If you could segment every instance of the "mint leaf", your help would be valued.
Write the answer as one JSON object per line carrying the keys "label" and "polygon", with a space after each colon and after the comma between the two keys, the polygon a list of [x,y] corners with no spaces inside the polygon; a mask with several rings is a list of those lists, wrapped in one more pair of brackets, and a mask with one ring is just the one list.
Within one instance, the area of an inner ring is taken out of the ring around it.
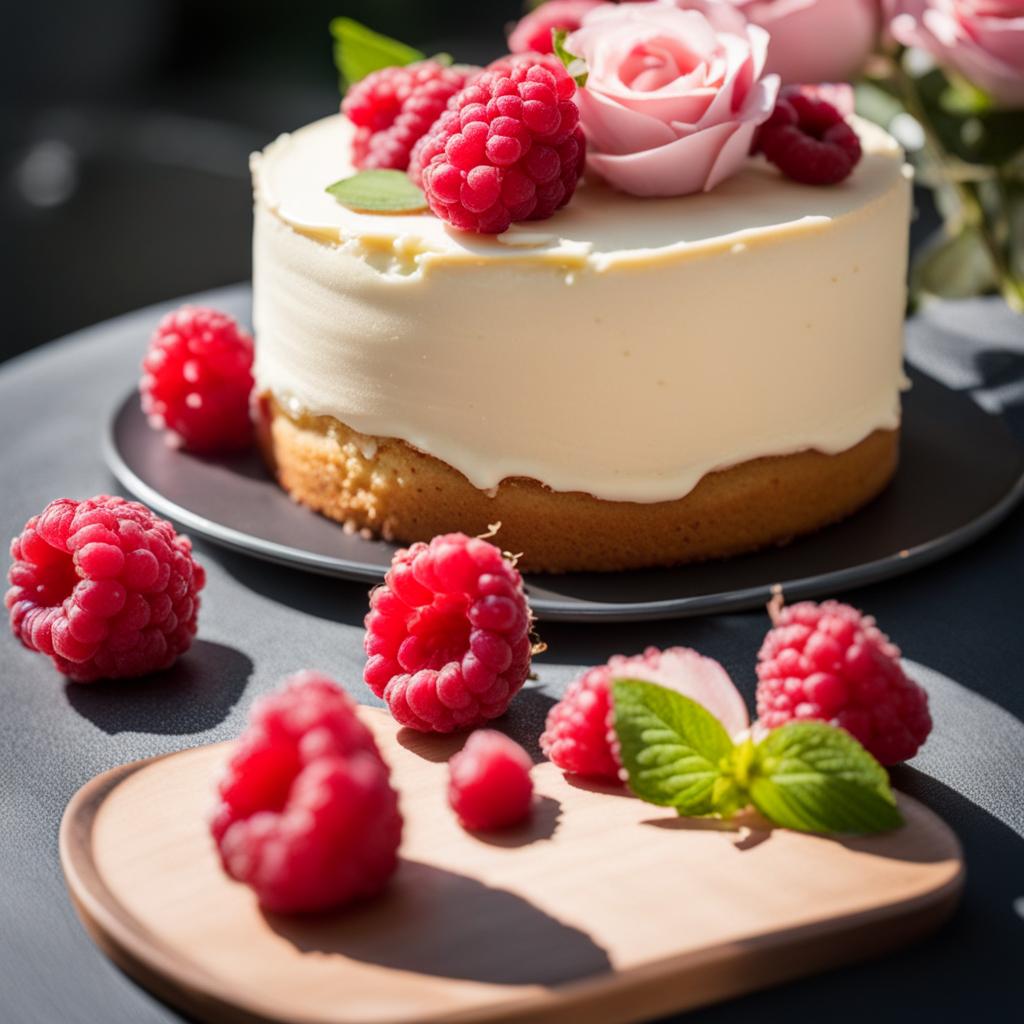
{"label": "mint leaf", "polygon": [[403,66],[426,58],[423,53],[412,47],[374,31],[349,17],[337,17],[330,22],[330,31],[334,39],[334,56],[336,66],[341,76],[343,88],[359,81],[374,71],[391,66]]}
{"label": "mint leaf", "polygon": [[709,815],[715,811],[715,785],[722,775],[721,764],[731,757],[734,747],[722,724],[700,704],[670,689],[641,680],[617,679],[612,684],[614,726],[620,745],[620,756],[627,773],[629,787],[643,800],[659,805],[675,807],[682,816]]}
{"label": "mint leaf", "polygon": [[427,208],[426,197],[422,190],[413,183],[404,172],[396,170],[367,170],[340,180],[327,187],[326,191],[344,206],[357,212],[373,212],[391,214],[401,214],[419,212]]}
{"label": "mint leaf", "polygon": [[884,768],[847,732],[824,723],[807,721],[790,723],[773,731],[757,745],[750,769],[749,794],[754,806],[776,825],[800,831],[832,833],[873,833],[895,828],[903,823]]}
{"label": "mint leaf", "polygon": [[581,88],[585,86],[588,78],[588,72],[585,60],[571,53],[565,46],[565,42],[569,33],[564,29],[554,28],[552,32],[552,41],[553,51],[565,66],[568,72],[576,82],[577,86]]}

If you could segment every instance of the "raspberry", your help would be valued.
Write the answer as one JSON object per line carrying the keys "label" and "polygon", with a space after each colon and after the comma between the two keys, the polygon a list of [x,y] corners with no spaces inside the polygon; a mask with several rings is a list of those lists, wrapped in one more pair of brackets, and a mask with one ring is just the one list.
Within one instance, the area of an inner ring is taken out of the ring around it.
{"label": "raspberry", "polygon": [[11,545],[10,587],[5,597],[12,631],[25,647],[48,656],[59,671],[76,682],[140,676],[169,667],[190,645],[195,633],[200,591],[205,583],[205,571],[192,557],[191,542],[141,504],[103,495],[86,500],[57,499],[30,520]]}
{"label": "raspberry", "polygon": [[[487,73],[498,72],[505,76],[511,75],[512,71],[519,67],[529,68],[534,65],[542,66],[548,70],[560,80],[561,74],[566,72],[565,66],[560,58],[549,52],[513,52],[497,58],[485,67],[476,77]],[[473,84],[474,78],[467,84]]]}
{"label": "raspberry", "polygon": [[446,67],[432,59],[405,66],[386,67],[370,74],[349,89],[342,104],[342,111],[356,127],[353,142],[353,163],[356,168],[406,169],[414,145],[427,131],[445,109],[449,99],[462,89],[470,75],[479,69],[468,67]]}
{"label": "raspberry", "polygon": [[204,307],[184,306],[164,317],[156,329],[143,362],[143,374],[140,385],[143,409],[154,428],[168,430],[173,441],[194,452],[206,454],[242,450],[252,442],[252,429],[249,404],[252,387],[253,342],[229,315]]}
{"label": "raspberry", "polygon": [[926,691],[906,676],[900,664],[900,651],[878,628],[873,618],[835,600],[822,603],[804,602],[787,607],[772,605],[773,628],[768,632],[758,656],[756,701],[760,724],[771,729],[793,720],[818,719],[845,728],[883,764],[893,764],[914,756],[932,728]]}
{"label": "raspberry", "polygon": [[662,651],[650,646],[640,655],[629,657],[618,655],[612,657],[607,664],[587,670],[567,688],[564,698],[550,710],[540,744],[545,755],[563,771],[598,779],[619,780],[621,764],[617,752],[611,713],[610,682],[616,678],[641,679],[671,688],[701,703],[719,719],[730,734],[734,735],[749,727],[749,720],[743,699],[720,664],[690,649],[675,647]]}
{"label": "raspberry", "polygon": [[530,774],[532,763],[528,754],[521,746],[500,732],[485,729],[473,732],[464,747],[449,760],[448,802],[465,829],[475,830],[499,829],[519,824],[531,814],[533,786]]}
{"label": "raspberry", "polygon": [[449,106],[415,148],[410,169],[413,178],[420,184],[434,213],[458,229],[482,233],[502,233],[515,221],[546,219],[570,200],[582,173],[585,159],[584,139],[575,102],[576,84],[555,57],[532,54],[506,57],[487,68],[449,102]]}
{"label": "raspberry", "polygon": [[377,696],[383,697],[397,722],[425,732],[444,732],[474,727],[502,714],[527,677],[531,658],[530,615],[519,572],[492,543],[460,534],[449,534],[397,551],[384,582],[370,594],[371,610],[366,617],[364,681]]}
{"label": "raspberry", "polygon": [[549,0],[528,13],[517,23],[509,36],[509,48],[513,53],[532,52],[547,54],[553,51],[552,31],[558,29],[571,32],[579,28],[586,13],[602,4],[605,0]]}
{"label": "raspberry", "polygon": [[332,680],[316,672],[302,671],[287,679],[283,689],[258,701],[218,786],[218,804],[209,825],[227,875],[252,887],[263,907],[276,912],[306,912],[331,908],[378,893],[395,871],[402,830],[397,794],[388,781],[390,773],[367,727],[358,719],[354,703]]}
{"label": "raspberry", "polygon": [[856,133],[836,107],[825,99],[819,90],[794,86],[783,89],[772,116],[760,128],[756,145],[770,162],[776,165],[788,177],[804,184],[825,185],[838,183],[848,176],[861,158],[861,146]]}

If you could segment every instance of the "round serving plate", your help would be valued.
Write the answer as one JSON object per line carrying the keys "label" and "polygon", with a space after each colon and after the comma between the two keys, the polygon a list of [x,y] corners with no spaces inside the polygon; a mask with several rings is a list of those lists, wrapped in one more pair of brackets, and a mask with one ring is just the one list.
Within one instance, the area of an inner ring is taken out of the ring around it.
{"label": "round serving plate", "polygon": [[[779,547],[731,559],[677,567],[609,573],[580,573],[526,576],[531,605],[540,620],[613,621],[679,617],[753,607],[765,602],[778,584],[790,599],[825,595],[902,574],[960,549],[999,523],[1024,496],[1024,453],[1001,419],[985,412],[969,397],[912,370],[913,388],[905,395],[900,468],[891,486],[868,506],[844,522]],[[206,540],[270,561],[318,573],[374,583],[382,580],[396,545],[346,532],[341,526],[293,502],[277,485],[256,453],[233,459],[204,459],[169,447],[159,433],[149,428],[134,392],[116,406],[104,444],[107,463],[122,485],[154,509]]]}

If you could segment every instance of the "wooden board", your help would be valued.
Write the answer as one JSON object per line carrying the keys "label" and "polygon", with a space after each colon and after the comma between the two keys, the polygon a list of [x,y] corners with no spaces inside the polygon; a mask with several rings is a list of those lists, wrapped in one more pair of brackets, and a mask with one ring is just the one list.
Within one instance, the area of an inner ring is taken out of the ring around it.
{"label": "wooden board", "polygon": [[231,745],[204,747],[124,766],[93,779],[70,802],[61,829],[61,856],[70,891],[90,934],[119,965],[164,999],[207,1021],[269,1021],[308,1024],[467,1021],[634,1021],[694,1006],[893,948],[938,925],[955,904],[964,877],[959,844],[947,826],[922,805],[901,796],[907,826],[887,836],[841,840],[768,829],[754,817],[737,826],[683,819],[614,790],[574,784],[546,762],[533,771],[540,800],[531,825],[485,838],[462,831],[445,805],[446,760],[464,738],[425,737],[402,730],[381,710],[362,709],[393,769],[406,821],[403,863],[386,897],[318,919],[263,914],[248,889],[223,876],[205,826],[214,779]]}

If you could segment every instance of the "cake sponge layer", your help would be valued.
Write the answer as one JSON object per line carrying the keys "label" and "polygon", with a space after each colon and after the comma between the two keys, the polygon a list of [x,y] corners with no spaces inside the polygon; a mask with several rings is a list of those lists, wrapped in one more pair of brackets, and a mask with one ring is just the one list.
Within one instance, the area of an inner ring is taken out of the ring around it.
{"label": "cake sponge layer", "polygon": [[530,571],[612,570],[684,563],[737,554],[784,541],[844,518],[878,494],[891,479],[898,461],[898,430],[877,430],[844,452],[828,455],[813,451],[752,460],[707,475],[682,499],[651,503],[605,501],[582,492],[556,492],[532,478],[507,478],[490,494],[477,489],[453,467],[394,438],[364,436],[332,417],[289,416],[272,396],[263,396],[260,443],[282,486],[298,501],[349,526],[407,542],[426,540],[439,533],[459,531],[478,536],[500,520],[499,542],[504,549],[523,553],[519,566]]}

